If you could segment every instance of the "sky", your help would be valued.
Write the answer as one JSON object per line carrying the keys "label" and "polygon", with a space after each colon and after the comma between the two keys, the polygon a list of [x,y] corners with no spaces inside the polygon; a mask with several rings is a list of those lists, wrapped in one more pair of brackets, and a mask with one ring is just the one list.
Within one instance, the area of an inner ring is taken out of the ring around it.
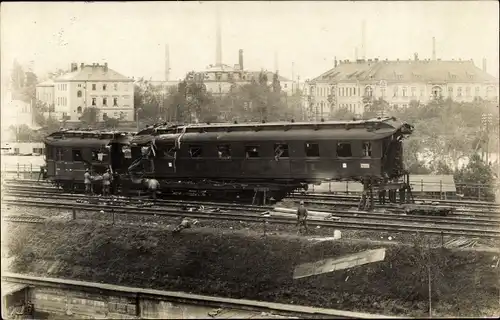
{"label": "sky", "polygon": [[459,59],[472,60],[481,68],[483,58],[487,58],[488,72],[498,78],[499,60],[499,10],[497,1],[460,2],[448,1],[419,2],[415,1],[317,2],[287,2],[253,1],[249,2],[112,2],[87,3],[83,2],[13,2],[1,4],[1,44],[2,80],[11,69],[14,58],[25,66],[31,65],[36,74],[41,75],[59,68],[68,69],[71,62],[98,63],[108,62],[109,67],[129,77],[142,77],[163,80],[165,67],[165,44],[169,44],[170,52],[171,80],[183,78],[187,71],[204,69],[215,62],[216,10],[220,12],[222,36],[222,62],[231,66],[238,63],[238,50],[243,48],[245,70],[274,70],[276,59],[280,75],[292,77],[292,63],[294,77],[302,80],[313,78],[333,67],[334,58],[354,60],[356,47],[361,58],[362,20],[366,20],[365,45],[365,58],[410,59],[416,51],[421,59],[432,58],[432,37],[436,37],[436,57],[444,60]]}

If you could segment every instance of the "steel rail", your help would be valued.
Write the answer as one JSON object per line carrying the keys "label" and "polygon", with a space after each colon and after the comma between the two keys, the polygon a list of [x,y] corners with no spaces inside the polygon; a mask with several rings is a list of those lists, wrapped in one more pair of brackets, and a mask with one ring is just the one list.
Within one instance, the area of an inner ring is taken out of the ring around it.
{"label": "steel rail", "polygon": [[[118,206],[93,205],[76,203],[57,203],[41,201],[19,200],[8,200],[4,199],[2,203],[9,204],[36,207],[68,209],[74,210],[97,212],[100,210],[106,210],[107,214],[111,213],[115,214],[136,215],[188,217],[199,219],[209,219],[233,221],[246,221],[244,222],[287,224],[291,225],[296,224],[296,218],[292,216],[286,217],[273,215],[266,217],[259,214],[255,214],[232,212],[215,213],[211,212],[198,212],[180,211],[176,209],[160,208],[149,208],[145,209],[131,208],[126,208]],[[474,228],[452,227],[448,226],[445,228],[437,226],[398,224],[386,224],[377,222],[355,221],[350,221],[340,220],[336,221],[309,219],[308,224],[314,227],[320,227],[363,230],[373,231],[394,232],[404,232],[440,235],[467,236],[482,238],[500,238],[500,229],[484,229]]]}

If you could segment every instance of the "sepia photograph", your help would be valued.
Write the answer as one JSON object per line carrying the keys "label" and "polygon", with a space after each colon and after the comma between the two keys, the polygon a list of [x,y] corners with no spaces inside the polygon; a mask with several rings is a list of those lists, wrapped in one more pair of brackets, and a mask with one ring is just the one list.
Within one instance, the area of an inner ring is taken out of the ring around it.
{"label": "sepia photograph", "polygon": [[500,316],[500,206],[499,7],[496,1],[200,1],[4,2],[0,4],[1,208],[1,273],[2,319],[237,319],[496,318]]}

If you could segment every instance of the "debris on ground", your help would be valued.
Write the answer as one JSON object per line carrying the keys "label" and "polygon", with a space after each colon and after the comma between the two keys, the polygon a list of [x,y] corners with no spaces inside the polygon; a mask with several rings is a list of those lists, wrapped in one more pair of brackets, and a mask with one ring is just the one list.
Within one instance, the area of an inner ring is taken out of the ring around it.
{"label": "debris on ground", "polygon": [[444,244],[444,247],[449,248],[472,248],[476,246],[478,242],[478,240],[473,239],[469,239],[461,237],[462,238],[454,239],[450,240]]}

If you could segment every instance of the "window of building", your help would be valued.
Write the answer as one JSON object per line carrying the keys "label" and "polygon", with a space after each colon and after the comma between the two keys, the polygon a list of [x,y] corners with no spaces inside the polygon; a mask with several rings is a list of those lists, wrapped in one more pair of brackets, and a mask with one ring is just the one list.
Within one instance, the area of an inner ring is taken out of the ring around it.
{"label": "window of building", "polygon": [[105,121],[109,118],[108,117],[107,113],[103,113],[103,117],[102,115],[103,121]]}
{"label": "window of building", "polygon": [[96,88],[96,84],[92,84],[92,90],[94,90],[95,92]]}
{"label": "window of building", "polygon": [[77,113],[81,114],[82,112],[82,108],[80,105],[77,109]]}
{"label": "window of building", "polygon": [[39,155],[43,154],[43,148],[32,148],[32,153],[35,154],[41,154]]}
{"label": "window of building", "polygon": [[466,96],[469,97],[471,96],[471,88],[470,87],[466,87]]}
{"label": "window of building", "polygon": [[190,146],[189,151],[190,157],[193,158],[200,158],[202,155],[202,150],[201,146]]}
{"label": "window of building", "polygon": [[257,146],[245,146],[245,151],[246,157],[247,159],[254,158],[259,158],[259,147]]}
{"label": "window of building", "polygon": [[356,93],[356,88],[353,88],[353,94],[355,97]]}
{"label": "window of building", "polygon": [[92,98],[92,106],[96,106],[96,98]]}
{"label": "window of building", "polygon": [[385,96],[386,89],[384,88],[379,89],[381,90],[381,95],[383,99]]}
{"label": "window of building", "polygon": [[319,148],[319,144],[315,143],[306,143],[305,145],[305,149],[306,157],[319,157],[320,155]]}
{"label": "window of building", "polygon": [[424,88],[421,88],[420,91],[420,96],[423,97],[424,95]]}
{"label": "window of building", "polygon": [[124,91],[128,91],[128,84],[125,83],[124,86]]}
{"label": "window of building", "polygon": [[457,90],[457,95],[458,97],[462,97],[462,87],[458,87]]}
{"label": "window of building", "polygon": [[105,85],[104,83],[102,87],[104,92],[105,90],[106,92],[107,87],[106,83]]}
{"label": "window of building", "polygon": [[118,100],[118,98],[114,97],[116,98],[113,98],[113,106],[118,106],[118,102],[117,104]]}
{"label": "window of building", "polygon": [[107,98],[104,97],[103,100],[103,106],[107,106]]}
{"label": "window of building", "polygon": [[453,87],[449,86],[451,87],[448,87],[448,96],[451,97],[453,96]]}
{"label": "window of building", "polygon": [[411,96],[414,97],[416,96],[416,87],[411,87]]}
{"label": "window of building", "polygon": [[479,87],[475,87],[475,95],[476,97],[480,96],[480,88]]}
{"label": "window of building", "polygon": [[82,161],[82,159],[81,150],[75,149],[73,150],[72,151],[72,157],[73,161]]}
{"label": "window of building", "polygon": [[223,145],[219,145],[217,146],[218,154],[218,158],[221,159],[231,159],[231,148],[229,144],[225,144]]}
{"label": "window of building", "polygon": [[405,97],[407,96],[407,89],[408,88],[404,87],[402,89],[402,96]]}
{"label": "window of building", "polygon": [[115,83],[113,86],[114,86],[114,90],[117,91],[118,89],[118,84]]}
{"label": "window of building", "polygon": [[287,84],[285,82],[284,87],[285,88],[287,88]]}
{"label": "window of building", "polygon": [[77,91],[77,96],[78,98],[82,97],[82,91],[80,90]]}
{"label": "window of building", "polygon": [[78,87],[81,87],[83,85],[79,84],[78,83]]}
{"label": "window of building", "polygon": [[350,157],[352,156],[351,145],[352,144],[344,142],[340,142],[338,143],[337,144],[337,156],[340,157]]}
{"label": "window of building", "polygon": [[373,90],[371,86],[367,86],[365,89],[365,95],[369,97],[371,97],[373,94]]}
{"label": "window of building", "polygon": [[397,97],[398,95],[398,88],[399,90],[398,86],[395,86],[393,89],[393,97]]}
{"label": "window of building", "polygon": [[289,158],[289,153],[288,144],[279,144],[279,143],[274,145],[275,160],[277,160],[281,158]]}

